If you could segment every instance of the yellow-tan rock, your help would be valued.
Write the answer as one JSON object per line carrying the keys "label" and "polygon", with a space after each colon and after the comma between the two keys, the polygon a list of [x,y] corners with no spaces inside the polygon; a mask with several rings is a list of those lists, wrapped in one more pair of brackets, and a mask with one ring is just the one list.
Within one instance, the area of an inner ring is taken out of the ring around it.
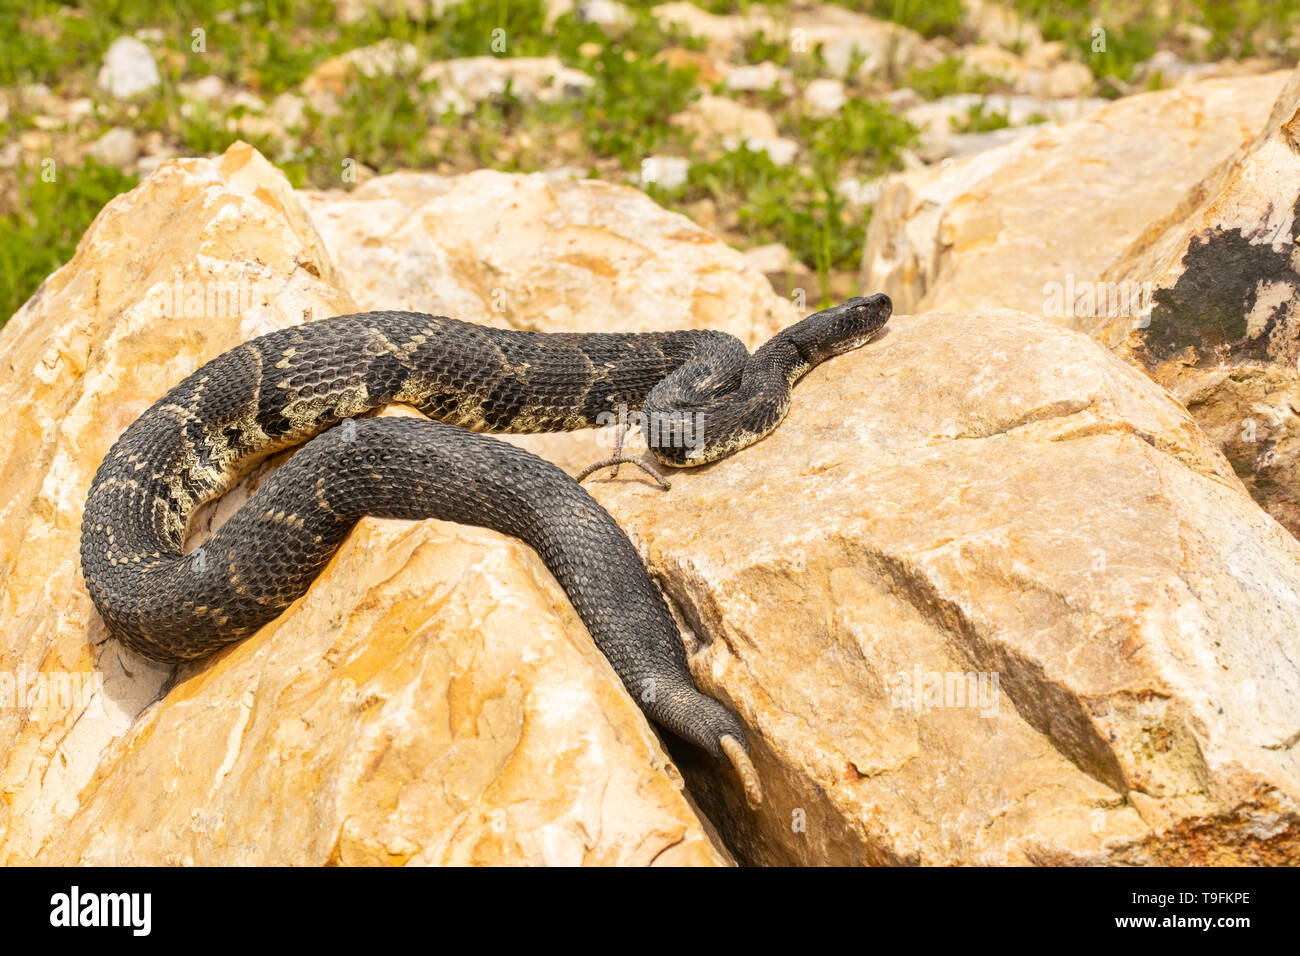
{"label": "yellow-tan rock", "polygon": [[1300,275],[1300,71],[1295,72],[1257,137],[1198,186],[1184,209],[1151,224],[1104,276],[1105,288],[1143,287],[1149,309],[1127,316],[1102,309],[1084,329],[1145,370],[1190,408],[1200,425],[1223,450],[1258,502],[1296,535],[1300,533]]}
{"label": "yellow-tan rock", "polygon": [[553,180],[541,174],[521,175],[482,170],[461,176],[408,173],[378,177],[351,191],[306,191],[298,194],[338,265],[344,286],[362,308],[435,310],[469,321],[527,330],[564,331],[624,331],[708,327],[731,332],[752,345],[765,340],[796,317],[789,304],[774,295],[740,253],[679,214],[665,211],[636,189],[595,180]]}
{"label": "yellow-tan rock", "polygon": [[893,318],[883,339],[816,368],[798,385],[789,417],[771,436],[732,457],[675,478],[667,494],[635,481],[598,482],[591,486],[629,532],[701,647],[693,659],[698,683],[730,701],[748,724],[768,795],[752,816],[734,792],[700,785],[705,807],[743,861],[781,864],[1292,863],[1300,853],[1300,544],[1252,502],[1226,462],[1177,401],[1089,338],[1022,313],[996,311]]}
{"label": "yellow-tan rock", "polygon": [[1016,307],[1094,336],[1152,375],[1182,401],[1229,459],[1257,501],[1294,533],[1300,534],[1300,384],[1296,327],[1300,166],[1296,146],[1300,73],[1277,72],[1260,76],[1216,79],[1122,100],[1076,123],[1041,132],[968,160],[903,175],[884,188],[871,223],[863,261],[862,285],[891,293],[899,309],[962,311],[983,306]]}
{"label": "yellow-tan rock", "polygon": [[[7,371],[1,384],[11,435],[0,455],[0,697],[0,860],[8,864],[336,863],[726,863],[706,834],[653,732],[592,644],[557,585],[530,551],[506,537],[442,524],[364,521],[307,596],[253,639],[180,672],[144,661],[110,640],[86,593],[77,562],[81,508],[94,470],[114,439],[135,416],[200,363],[258,333],[356,309],[310,219],[282,175],[245,144],[236,144],[221,159],[166,162],[143,185],[109,204],[83,238],[74,259],[52,276],[0,333]],[[204,518],[207,525],[246,494],[256,475]]]}
{"label": "yellow-tan rock", "polygon": [[582,865],[706,864],[720,861],[687,808],[660,747],[550,575],[531,550],[490,532],[440,523],[365,521],[307,595],[273,623],[208,666],[187,675],[110,747],[74,815],[36,858],[37,862],[104,864],[495,864]]}
{"label": "yellow-tan rock", "polygon": [[987,307],[1014,308],[1070,324],[1069,316],[1056,314],[1053,287],[1096,282],[1152,222],[1182,207],[1190,190],[1259,130],[1288,77],[1285,71],[1257,76],[1210,80],[1180,88],[1128,97],[1071,124],[1049,127],[967,159],[899,174],[887,182],[875,207],[862,257],[861,288],[889,293],[898,312],[965,311]]}

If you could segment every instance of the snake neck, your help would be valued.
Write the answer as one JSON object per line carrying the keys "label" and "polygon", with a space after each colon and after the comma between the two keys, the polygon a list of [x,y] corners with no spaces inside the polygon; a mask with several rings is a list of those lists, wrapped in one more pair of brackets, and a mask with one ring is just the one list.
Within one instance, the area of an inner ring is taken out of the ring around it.
{"label": "snake neck", "polygon": [[790,406],[791,389],[797,381],[823,361],[858,347],[873,338],[888,320],[893,306],[885,295],[854,299],[809,316],[775,336],[750,356],[738,340],[715,343],[706,354],[676,370],[652,389],[645,403],[643,430],[650,450],[662,464],[672,467],[693,467],[719,460],[762,439],[782,421]]}
{"label": "snake neck", "polygon": [[791,343],[773,341],[748,358],[740,373],[724,384],[711,377],[700,378],[692,366],[683,369],[650,392],[643,411],[643,431],[648,447],[660,462],[671,467],[693,467],[716,461],[756,442],[776,427],[788,412],[792,384],[811,367]]}

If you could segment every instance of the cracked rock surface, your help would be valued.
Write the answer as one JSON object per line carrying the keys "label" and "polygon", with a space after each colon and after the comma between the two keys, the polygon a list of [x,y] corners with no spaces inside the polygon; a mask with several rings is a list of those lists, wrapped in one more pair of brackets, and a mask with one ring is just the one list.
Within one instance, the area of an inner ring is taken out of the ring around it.
{"label": "cracked rock surface", "polygon": [[747,813],[735,792],[700,785],[705,807],[742,860],[765,863],[1023,864],[1028,863],[1279,863],[1295,857],[1300,766],[1300,545],[1252,502],[1226,462],[1177,401],[1089,338],[1016,311],[894,317],[883,339],[813,370],[797,387],[791,415],[769,438],[730,459],[675,478],[668,494],[638,482],[596,483],[597,495],[630,532],[701,646],[693,659],[699,683],[729,700],[750,726],[768,797],[759,814]]}

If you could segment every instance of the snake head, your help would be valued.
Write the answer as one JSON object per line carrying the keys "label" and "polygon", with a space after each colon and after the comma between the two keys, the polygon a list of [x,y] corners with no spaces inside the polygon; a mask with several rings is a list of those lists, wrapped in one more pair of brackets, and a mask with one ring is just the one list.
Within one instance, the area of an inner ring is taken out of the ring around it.
{"label": "snake head", "polygon": [[886,323],[892,314],[892,302],[886,294],[880,293],[867,297],[854,297],[837,306],[810,315],[791,329],[796,335],[796,345],[812,366],[832,357],[857,348],[872,339]]}

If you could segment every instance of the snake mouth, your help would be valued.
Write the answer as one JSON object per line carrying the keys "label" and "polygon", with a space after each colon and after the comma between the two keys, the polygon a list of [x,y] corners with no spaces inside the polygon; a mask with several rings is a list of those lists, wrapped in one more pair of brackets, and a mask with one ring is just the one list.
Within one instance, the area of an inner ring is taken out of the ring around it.
{"label": "snake mouth", "polygon": [[843,343],[841,348],[837,351],[844,352],[853,350],[884,337],[887,331],[886,326],[882,321],[882,324],[851,339]]}
{"label": "snake mouth", "polygon": [[875,340],[878,335],[882,334],[879,329],[875,332],[869,333],[844,343],[836,349],[836,355],[844,354],[855,350]]}

